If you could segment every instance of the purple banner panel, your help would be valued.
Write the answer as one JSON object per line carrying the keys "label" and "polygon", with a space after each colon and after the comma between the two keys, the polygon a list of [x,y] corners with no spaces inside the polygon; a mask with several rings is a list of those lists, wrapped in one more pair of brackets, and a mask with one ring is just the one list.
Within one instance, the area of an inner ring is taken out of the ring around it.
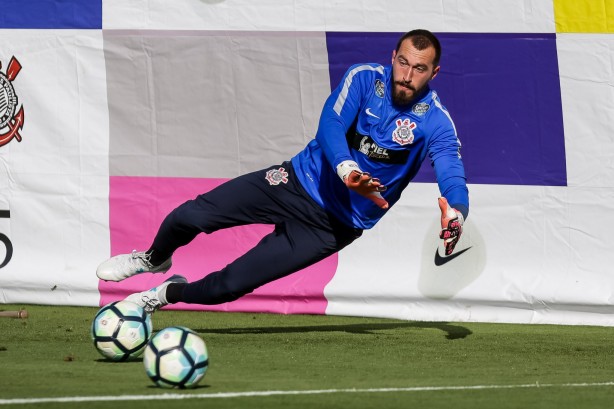
{"label": "purple banner panel", "polygon": [[1,4],[2,8],[0,15],[0,28],[17,29],[102,29],[102,0],[2,0]]}
{"label": "purple banner panel", "polygon": [[[459,137],[463,145],[462,152],[468,183],[475,184],[535,185],[562,186],[567,185],[564,136],[560,87],[555,34],[497,34],[437,33],[442,45],[441,72],[430,84],[438,93],[443,104],[449,111],[455,123]],[[336,87],[349,66],[356,63],[371,62],[389,65],[398,39],[403,33],[337,33],[327,33],[331,88]],[[426,163],[414,181],[431,182],[435,181],[433,169]]]}

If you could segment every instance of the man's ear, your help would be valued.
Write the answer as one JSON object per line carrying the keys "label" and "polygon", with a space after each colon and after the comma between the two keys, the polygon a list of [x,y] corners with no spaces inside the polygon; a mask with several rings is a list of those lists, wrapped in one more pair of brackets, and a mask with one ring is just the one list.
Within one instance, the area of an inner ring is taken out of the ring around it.
{"label": "man's ear", "polygon": [[394,60],[396,56],[396,50],[393,50],[392,54],[392,58],[391,63],[394,63]]}
{"label": "man's ear", "polygon": [[439,72],[440,70],[440,66],[438,66],[434,68],[433,73],[431,77],[431,80],[435,78]]}

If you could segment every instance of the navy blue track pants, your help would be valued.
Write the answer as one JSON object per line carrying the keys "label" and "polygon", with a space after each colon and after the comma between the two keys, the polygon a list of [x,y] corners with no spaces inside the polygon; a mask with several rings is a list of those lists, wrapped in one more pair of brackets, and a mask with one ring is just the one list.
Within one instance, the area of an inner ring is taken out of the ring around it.
{"label": "navy blue track pants", "polygon": [[182,204],[170,213],[162,223],[151,247],[156,260],[163,260],[169,257],[180,247],[189,243],[200,233],[210,234],[221,229],[250,224],[274,224],[274,231],[264,237],[256,246],[221,270],[206,275],[203,279],[186,285],[182,293],[181,302],[201,304],[217,304],[232,301],[271,281],[281,278],[315,263],[338,251],[362,235],[362,230],[344,225],[318,205],[304,190],[295,176],[290,161],[282,164],[244,175],[228,181],[214,189]]}

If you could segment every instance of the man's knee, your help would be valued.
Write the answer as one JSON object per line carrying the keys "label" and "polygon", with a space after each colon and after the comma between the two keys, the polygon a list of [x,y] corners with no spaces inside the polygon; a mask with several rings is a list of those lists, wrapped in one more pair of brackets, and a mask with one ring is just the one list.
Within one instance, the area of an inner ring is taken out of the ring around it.
{"label": "man's knee", "polygon": [[176,208],[168,214],[165,219],[164,224],[171,227],[179,232],[193,233],[198,233],[203,230],[201,226],[203,218],[203,214],[197,212],[197,207],[194,200],[189,200]]}

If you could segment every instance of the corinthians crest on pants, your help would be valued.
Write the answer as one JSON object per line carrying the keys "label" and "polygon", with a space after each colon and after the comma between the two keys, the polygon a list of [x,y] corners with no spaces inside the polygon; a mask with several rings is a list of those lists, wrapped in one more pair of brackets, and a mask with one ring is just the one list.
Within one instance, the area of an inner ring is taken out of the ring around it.
{"label": "corinthians crest on pants", "polygon": [[401,145],[405,145],[413,143],[414,140],[413,129],[415,129],[417,125],[406,118],[405,120],[397,119],[396,122],[397,128],[393,131],[392,136],[393,141]]}
{"label": "corinthians crest on pants", "polygon": [[278,185],[281,183],[287,184],[288,180],[288,175],[289,175],[283,167],[276,169],[271,169],[266,172],[266,179],[270,185]]}
{"label": "corinthians crest on pants", "polygon": [[[14,138],[20,143],[22,139],[19,130],[23,128],[24,120],[24,111],[22,105],[17,111],[18,103],[18,98],[12,83],[16,78],[22,67],[18,60],[12,56],[5,73],[0,72],[0,146],[6,145]],[[2,65],[0,61],[0,71],[2,67]]]}

